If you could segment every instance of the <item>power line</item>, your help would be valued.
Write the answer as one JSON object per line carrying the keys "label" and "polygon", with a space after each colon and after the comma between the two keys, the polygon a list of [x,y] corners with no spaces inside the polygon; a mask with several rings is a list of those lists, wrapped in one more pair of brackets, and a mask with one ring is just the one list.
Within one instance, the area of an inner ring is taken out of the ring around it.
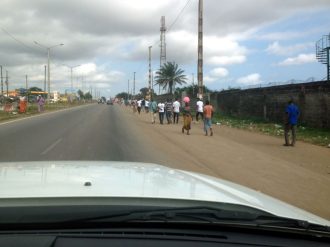
{"label": "power line", "polygon": [[1,30],[14,40],[18,43],[25,47],[26,48],[30,49],[31,50],[35,51],[38,50],[34,48],[25,44],[25,43],[16,38],[11,34],[3,28],[1,28]]}
{"label": "power line", "polygon": [[181,16],[186,8],[189,4],[191,1],[192,0],[188,0],[184,6],[181,10],[178,15],[175,19],[170,25],[167,30],[168,31],[172,30],[171,29],[175,24]]}
{"label": "power line", "polygon": [[[184,11],[188,6],[190,4],[191,0],[187,0],[187,1],[174,20],[169,26],[169,28],[167,28],[167,31],[168,33],[177,22],[182,15]],[[141,62],[137,70],[135,71],[140,72],[141,69],[144,64],[144,63]],[[152,45],[154,47],[156,47],[160,42],[160,40],[159,40]]]}

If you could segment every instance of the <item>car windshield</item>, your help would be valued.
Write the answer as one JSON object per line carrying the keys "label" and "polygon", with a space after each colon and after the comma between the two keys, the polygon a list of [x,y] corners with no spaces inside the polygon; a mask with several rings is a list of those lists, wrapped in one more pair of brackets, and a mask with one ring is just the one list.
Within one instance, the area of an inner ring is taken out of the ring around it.
{"label": "car windshield", "polygon": [[330,0],[279,1],[275,0],[234,0],[230,1],[208,0],[98,0],[48,1],[3,0],[0,9],[0,207],[18,198],[80,198],[84,197],[147,198],[164,207],[162,199],[185,200],[195,203],[189,207],[205,206],[206,202],[245,206],[275,216],[304,220],[327,225],[330,219],[330,74],[329,62],[330,42]]}

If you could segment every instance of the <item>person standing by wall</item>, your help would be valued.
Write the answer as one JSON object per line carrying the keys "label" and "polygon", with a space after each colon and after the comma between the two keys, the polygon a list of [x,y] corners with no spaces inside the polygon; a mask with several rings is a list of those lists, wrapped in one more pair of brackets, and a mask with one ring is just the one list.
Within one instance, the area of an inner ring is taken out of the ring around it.
{"label": "person standing by wall", "polygon": [[174,123],[178,124],[180,109],[181,105],[179,101],[178,102],[178,98],[177,97],[173,103],[173,123],[176,124]]}
{"label": "person standing by wall", "polygon": [[204,116],[204,128],[205,136],[209,135],[208,134],[208,128],[210,131],[210,136],[213,136],[212,123],[212,119],[213,111],[214,113],[213,107],[207,99],[203,110]]}
{"label": "person standing by wall", "polygon": [[203,108],[204,104],[202,100],[201,99],[197,99],[199,100],[196,102],[196,120],[198,123],[199,119],[199,117],[200,115],[203,121]]}
{"label": "person standing by wall", "polygon": [[[299,109],[293,102],[293,100],[291,100],[288,102],[288,106],[286,107],[285,114],[285,128],[284,132],[285,138],[285,142],[284,146],[295,146],[296,138],[296,127],[298,120],[298,118],[300,114]],[[289,137],[289,133],[291,129],[292,139],[292,140],[290,144]]]}
{"label": "person standing by wall", "polygon": [[159,116],[160,124],[163,124],[164,117],[165,111],[165,104],[161,102],[158,104],[158,108]]}

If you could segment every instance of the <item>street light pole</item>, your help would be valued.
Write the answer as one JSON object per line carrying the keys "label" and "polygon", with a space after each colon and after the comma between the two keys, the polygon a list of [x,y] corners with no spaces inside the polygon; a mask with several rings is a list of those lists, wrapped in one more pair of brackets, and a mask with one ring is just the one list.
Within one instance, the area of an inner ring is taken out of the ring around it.
{"label": "street light pole", "polygon": [[62,46],[65,44],[58,44],[53,46],[47,47],[41,44],[36,41],[34,41],[35,44],[41,47],[46,49],[47,50],[48,66],[48,77],[47,75],[48,83],[48,94],[47,98],[50,99],[50,49],[53,48],[57,47],[58,46]]}
{"label": "street light pole", "polygon": [[134,76],[133,80],[134,78],[133,83],[133,97],[135,94],[135,76],[136,72],[134,72]]}
{"label": "street light pole", "polygon": [[73,91],[73,68],[75,68],[81,66],[81,65],[70,66],[65,64],[62,65],[69,67],[71,71],[71,94]]}
{"label": "street light pole", "polygon": [[48,74],[48,91],[47,98],[50,99],[50,48],[47,48],[48,58],[48,63],[47,67],[48,65],[47,69],[49,70],[47,70]]}
{"label": "street light pole", "polygon": [[149,99],[150,101],[151,97],[151,50],[152,46],[149,46],[149,77],[148,90],[148,94],[150,98]]}
{"label": "street light pole", "polygon": [[2,65],[0,66],[1,70],[1,93],[3,96],[3,70],[1,69],[3,69]]}

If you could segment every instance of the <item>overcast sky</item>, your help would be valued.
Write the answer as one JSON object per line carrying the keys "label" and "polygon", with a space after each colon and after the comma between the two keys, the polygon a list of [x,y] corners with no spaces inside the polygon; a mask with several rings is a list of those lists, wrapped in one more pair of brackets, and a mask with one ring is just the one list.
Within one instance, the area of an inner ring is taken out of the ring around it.
{"label": "overcast sky", "polygon": [[[44,74],[44,66],[47,62],[47,50],[36,45],[34,40],[47,48],[61,43],[65,45],[51,48],[51,90],[63,91],[70,88],[70,69],[63,64],[72,66],[81,65],[73,70],[74,87],[86,91],[91,87],[107,97],[123,91],[127,91],[127,80],[133,81],[133,72],[136,71],[136,91],[147,85],[148,61],[148,46],[152,45],[152,68],[156,71],[159,67],[159,40],[160,17],[165,15],[167,28],[179,17],[166,34],[167,60],[177,62],[185,71],[191,84],[193,72],[196,83],[197,59],[197,20],[198,0],[190,0],[185,9],[181,11],[188,1],[184,0],[47,0],[0,0],[0,64],[9,74],[10,89],[25,87],[25,75],[28,75],[28,85],[43,88]],[[326,67],[315,60],[315,42],[330,32],[330,0],[204,0],[204,82],[210,89],[219,90],[225,88],[287,81],[292,79],[305,80],[311,77],[322,80],[326,75]]]}

